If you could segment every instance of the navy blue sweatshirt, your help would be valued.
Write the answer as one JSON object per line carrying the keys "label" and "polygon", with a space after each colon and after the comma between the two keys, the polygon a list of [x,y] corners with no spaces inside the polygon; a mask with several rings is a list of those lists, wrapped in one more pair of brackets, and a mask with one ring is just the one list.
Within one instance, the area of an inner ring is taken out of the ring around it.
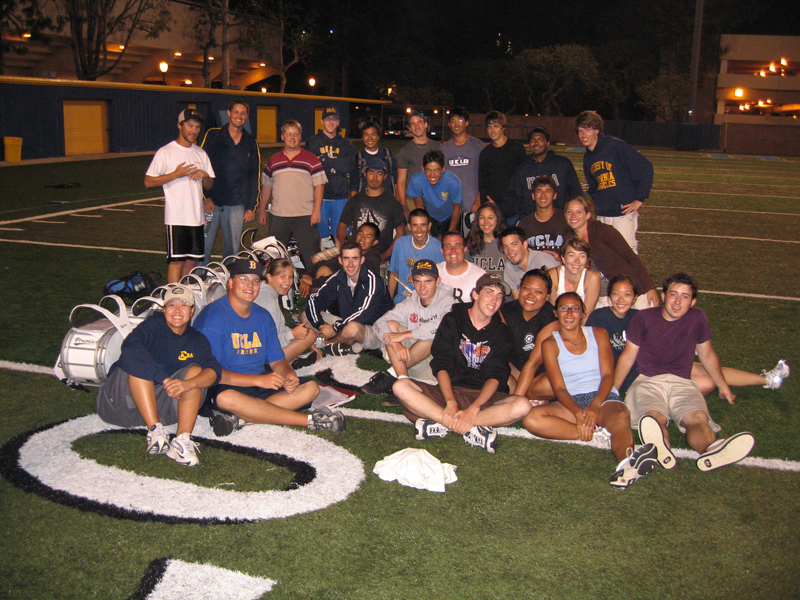
{"label": "navy blue sweatshirt", "polygon": [[586,151],[583,160],[584,174],[589,187],[589,192],[596,207],[598,216],[617,217],[622,215],[622,207],[636,200],[644,202],[649,195],[653,182],[654,170],[651,162],[627,143],[617,138],[600,134],[596,145],[593,151]]}
{"label": "navy blue sweatshirt", "polygon": [[551,176],[557,184],[556,195],[553,205],[562,211],[568,199],[584,194],[572,161],[565,157],[557,154],[550,149],[541,163],[537,161],[530,154],[513,175],[503,202],[513,214],[519,214],[520,219],[536,210],[536,204],[532,197],[532,188],[534,180],[538,177],[544,175]]}
{"label": "navy blue sweatshirt", "polygon": [[350,141],[339,135],[330,138],[320,129],[317,134],[309,137],[305,143],[305,148],[319,159],[324,169],[328,179],[324,189],[324,199],[346,199],[350,197],[351,182],[358,180],[359,174],[356,168],[356,155],[354,146]]}
{"label": "navy blue sweatshirt", "polygon": [[331,275],[314,295],[309,298],[306,314],[310,323],[317,331],[324,322],[321,313],[329,307],[334,301],[338,301],[339,315],[343,318],[332,326],[337,333],[351,320],[365,325],[372,325],[385,313],[393,307],[393,302],[380,275],[362,264],[355,288],[352,293],[348,284],[348,277],[343,268]]}

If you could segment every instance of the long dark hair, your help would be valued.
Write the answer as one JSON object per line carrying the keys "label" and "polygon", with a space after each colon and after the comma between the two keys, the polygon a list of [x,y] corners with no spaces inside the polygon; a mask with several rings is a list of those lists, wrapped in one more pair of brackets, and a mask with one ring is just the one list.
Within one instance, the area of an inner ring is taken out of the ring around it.
{"label": "long dark hair", "polygon": [[467,249],[470,255],[474,256],[484,252],[485,244],[483,237],[483,232],[479,227],[478,222],[481,211],[488,208],[496,215],[497,223],[493,234],[496,239],[498,234],[505,229],[505,223],[502,214],[497,206],[492,203],[482,205],[475,215],[475,220],[466,240]]}

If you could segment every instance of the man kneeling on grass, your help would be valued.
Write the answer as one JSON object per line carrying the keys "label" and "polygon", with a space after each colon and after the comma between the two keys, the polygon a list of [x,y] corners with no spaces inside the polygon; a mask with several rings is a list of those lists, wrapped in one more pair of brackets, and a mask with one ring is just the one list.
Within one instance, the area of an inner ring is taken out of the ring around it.
{"label": "man kneeling on grass", "polygon": [[[211,424],[216,436],[225,436],[248,423],[265,423],[306,427],[312,430],[323,429],[337,431],[345,431],[345,417],[339,412],[323,407],[308,414],[297,412],[315,399],[319,392],[317,382],[299,378],[286,360],[279,341],[275,324],[268,311],[254,302],[259,293],[263,267],[253,259],[239,258],[228,265],[230,275],[227,285],[227,295],[206,306],[197,319],[195,325],[208,339],[215,356],[219,359],[223,369],[220,383],[209,390],[208,399],[211,405]],[[265,373],[265,365],[269,365],[269,371]]]}
{"label": "man kneeling on grass", "polygon": [[695,307],[698,286],[688,274],[679,273],[664,279],[662,296],[663,306],[641,310],[633,318],[627,331],[627,342],[615,368],[614,386],[620,387],[635,361],[639,374],[628,389],[625,400],[631,415],[631,422],[638,422],[639,435],[643,444],[652,443],[658,448],[658,462],[667,469],[675,467],[675,457],[670,448],[667,426],[673,418],[691,448],[700,454],[696,464],[701,471],[708,471],[740,461],[750,453],[755,443],[754,435],[744,431],[725,439],[716,439],[715,431],[720,429],[710,418],[705,399],[691,375],[695,354],[718,388],[720,397],[732,404],[735,398],[724,377],[718,357],[712,345],[710,327],[704,311]]}
{"label": "man kneeling on grass", "polygon": [[498,426],[509,425],[526,417],[532,406],[525,397],[508,395],[508,380],[513,349],[512,334],[497,313],[506,295],[511,293],[510,288],[497,273],[482,275],[471,294],[472,304],[455,304],[452,309],[442,320],[431,347],[431,370],[440,385],[436,386],[406,378],[399,378],[393,386],[393,392],[400,401],[404,415],[415,424],[416,438],[422,440],[432,437],[443,437],[451,430],[463,435],[466,442],[494,453],[497,433],[491,428]]}
{"label": "man kneeling on grass", "polygon": [[384,358],[392,364],[391,370],[379,372],[360,390],[366,394],[390,394],[383,402],[383,406],[398,406],[398,401],[391,393],[393,384],[399,377],[406,378],[413,367],[413,376],[417,378],[432,379],[430,371],[431,345],[443,317],[450,311],[454,301],[451,288],[441,283],[437,266],[432,260],[423,259],[416,262],[410,271],[415,292],[379,319],[373,327],[377,336],[384,344]]}
{"label": "man kneeling on grass", "polygon": [[[206,389],[218,380],[222,369],[212,353],[208,340],[189,324],[195,311],[193,291],[182,285],[175,285],[165,294],[163,312],[156,312],[134,329],[122,344],[120,359],[113,365],[109,377],[102,383],[96,402],[96,410],[103,421],[124,427],[147,425],[147,449],[150,454],[166,454],[178,463],[190,466],[199,466],[195,444],[190,438]],[[163,425],[178,424],[176,437],[170,442],[169,433]]]}

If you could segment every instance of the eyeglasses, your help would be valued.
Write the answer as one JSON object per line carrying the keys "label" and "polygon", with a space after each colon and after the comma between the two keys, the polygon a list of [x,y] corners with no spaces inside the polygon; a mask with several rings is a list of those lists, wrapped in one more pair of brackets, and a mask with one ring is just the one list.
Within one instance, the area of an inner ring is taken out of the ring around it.
{"label": "eyeglasses", "polygon": [[562,305],[562,306],[557,307],[556,311],[557,310],[562,313],[566,313],[570,312],[577,313],[582,313],[584,309],[579,306],[566,306]]}
{"label": "eyeglasses", "polygon": [[259,281],[260,280],[243,275],[240,276],[236,276],[235,279],[241,283],[239,284],[246,285],[251,285],[255,286],[259,285]]}

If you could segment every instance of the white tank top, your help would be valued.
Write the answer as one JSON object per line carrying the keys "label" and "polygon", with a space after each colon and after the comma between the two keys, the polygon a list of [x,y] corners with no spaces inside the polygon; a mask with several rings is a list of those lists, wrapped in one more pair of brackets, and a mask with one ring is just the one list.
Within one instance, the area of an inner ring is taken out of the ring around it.
{"label": "white tank top", "polygon": [[[557,296],[558,296],[566,292],[565,287],[565,266],[563,265],[559,267],[559,279],[557,291]],[[576,292],[582,300],[586,301],[585,294],[585,289],[584,285],[587,268],[583,268]]]}

